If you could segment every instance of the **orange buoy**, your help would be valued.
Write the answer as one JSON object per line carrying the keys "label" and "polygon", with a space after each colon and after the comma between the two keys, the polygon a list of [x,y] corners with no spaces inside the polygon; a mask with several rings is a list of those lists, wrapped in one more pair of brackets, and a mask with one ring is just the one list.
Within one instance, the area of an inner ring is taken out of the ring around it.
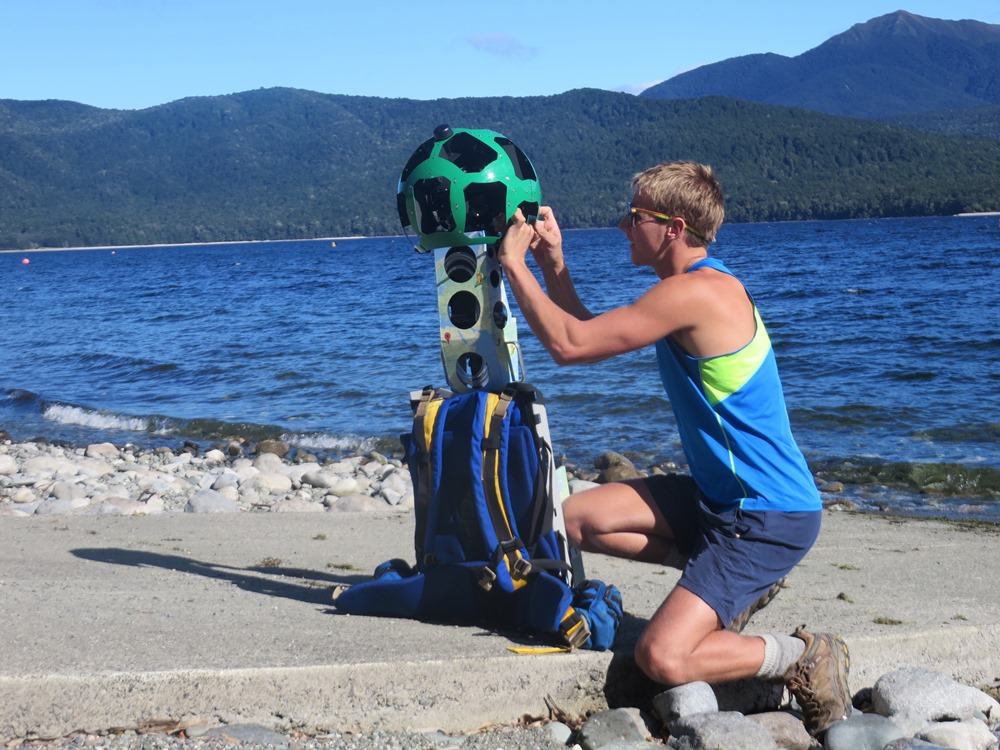
{"label": "orange buoy", "polygon": [[23,265],[27,265],[30,264],[30,260],[28,258],[24,258],[21,262]]}

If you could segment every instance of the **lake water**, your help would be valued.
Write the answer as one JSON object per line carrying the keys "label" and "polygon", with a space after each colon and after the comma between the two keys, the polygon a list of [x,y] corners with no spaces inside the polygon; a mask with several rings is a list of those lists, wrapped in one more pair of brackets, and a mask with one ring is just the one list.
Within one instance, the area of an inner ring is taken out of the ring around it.
{"label": "lake water", "polygon": [[[207,446],[218,435],[278,436],[316,452],[343,453],[390,447],[410,423],[408,393],[427,384],[442,385],[433,256],[414,253],[409,239],[399,237],[340,240],[0,253],[0,285],[5,301],[0,353],[0,427],[19,440],[42,436],[53,440],[175,445],[188,438]],[[754,294],[774,343],[796,437],[816,472],[848,483],[844,495],[865,508],[1000,520],[1000,230],[995,216],[726,225],[713,248]],[[545,394],[554,448],[571,463],[586,464],[605,449],[631,452],[641,464],[682,459],[673,418],[659,382],[651,348],[596,365],[558,368],[522,323],[517,327],[529,381]],[[651,271],[632,267],[623,234],[610,229],[566,232],[566,252],[582,298],[594,312],[628,302],[656,281]]]}

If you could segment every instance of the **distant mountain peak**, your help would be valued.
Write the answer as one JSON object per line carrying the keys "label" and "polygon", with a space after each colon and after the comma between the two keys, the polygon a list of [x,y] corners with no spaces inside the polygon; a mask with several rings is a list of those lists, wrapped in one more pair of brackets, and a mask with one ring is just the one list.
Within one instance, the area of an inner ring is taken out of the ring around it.
{"label": "distant mountain peak", "polygon": [[915,113],[969,108],[1000,104],[1000,26],[971,20],[952,21],[929,18],[901,10],[855,25],[814,48],[792,58],[763,54],[733,58],[683,73],[643,92],[643,96],[672,99],[718,95],[765,103],[807,108],[835,115],[880,119]]}

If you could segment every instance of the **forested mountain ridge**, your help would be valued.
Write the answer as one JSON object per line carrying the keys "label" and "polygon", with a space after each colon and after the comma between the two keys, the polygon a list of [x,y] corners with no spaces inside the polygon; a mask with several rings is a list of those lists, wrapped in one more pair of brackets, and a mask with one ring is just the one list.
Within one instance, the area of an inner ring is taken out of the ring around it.
{"label": "forested mountain ridge", "polygon": [[927,134],[900,127],[716,97],[693,100],[664,100],[586,89],[549,97],[444,99],[433,101],[339,96],[279,87],[223,96],[190,98],[138,111],[106,110],[69,102],[0,100],[0,248],[281,239],[401,233],[394,200],[399,172],[412,151],[440,124],[498,130],[523,147],[538,171],[544,202],[554,205],[564,227],[613,226],[623,209],[632,173],[664,159],[694,159],[714,165],[726,190],[729,221],[746,221],[938,214],[1000,209],[1000,140]]}

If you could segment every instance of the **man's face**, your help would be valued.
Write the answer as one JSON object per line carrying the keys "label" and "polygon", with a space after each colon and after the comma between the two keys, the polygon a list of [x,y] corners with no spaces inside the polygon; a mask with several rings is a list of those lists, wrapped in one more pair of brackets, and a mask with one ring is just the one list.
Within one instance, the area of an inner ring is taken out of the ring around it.
{"label": "man's face", "polygon": [[618,228],[626,234],[630,244],[631,261],[634,265],[641,266],[651,265],[654,251],[662,245],[668,224],[660,219],[645,212],[653,211],[652,202],[643,191],[639,191],[634,196],[629,210],[619,223]]}

